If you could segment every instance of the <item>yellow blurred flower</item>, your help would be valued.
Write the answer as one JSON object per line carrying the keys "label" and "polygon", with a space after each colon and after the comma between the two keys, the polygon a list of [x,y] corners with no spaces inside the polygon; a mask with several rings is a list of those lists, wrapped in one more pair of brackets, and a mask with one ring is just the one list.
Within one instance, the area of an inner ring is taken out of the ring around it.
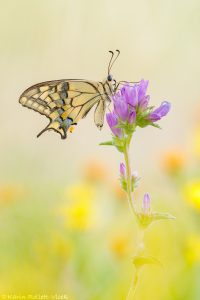
{"label": "yellow blurred flower", "polygon": [[24,193],[24,191],[22,187],[16,184],[6,184],[1,186],[0,187],[0,203],[2,204],[6,204],[10,203],[14,201],[18,198],[22,196]]}
{"label": "yellow blurred flower", "polygon": [[111,250],[118,258],[127,257],[128,253],[129,255],[130,246],[129,237],[127,235],[119,234],[119,235],[112,237],[110,241],[110,248]]}
{"label": "yellow blurred flower", "polygon": [[66,215],[67,219],[66,221],[69,226],[70,227],[74,229],[86,229],[90,227],[91,225],[91,219],[90,221],[91,211],[90,206],[88,202],[82,203],[84,202],[77,202],[76,204],[71,206],[66,209]]}
{"label": "yellow blurred flower", "polygon": [[94,181],[96,182],[103,181],[105,178],[107,171],[106,167],[102,162],[94,160],[88,162],[85,166],[83,170],[83,174],[86,179],[86,180],[94,182]]}
{"label": "yellow blurred flower", "polygon": [[185,197],[187,202],[195,208],[199,210],[200,210],[200,178],[198,179],[196,179],[187,183],[184,189],[184,191]]}
{"label": "yellow blurred flower", "polygon": [[195,234],[191,234],[193,235],[189,236],[186,242],[186,259],[187,259],[189,263],[200,263],[200,235]]}
{"label": "yellow blurred flower", "polygon": [[170,175],[175,175],[179,173],[183,168],[185,164],[186,158],[185,154],[180,150],[175,149],[173,150],[168,151],[163,155],[162,160],[162,164],[164,171]]}
{"label": "yellow blurred flower", "polygon": [[87,183],[83,183],[79,184],[76,184],[68,187],[65,192],[65,195],[68,201],[61,209],[61,213],[65,218],[65,222],[66,226],[72,229],[83,230],[93,227],[94,223],[94,214],[95,212],[93,207],[93,203],[95,199],[95,191],[92,185],[86,184]]}

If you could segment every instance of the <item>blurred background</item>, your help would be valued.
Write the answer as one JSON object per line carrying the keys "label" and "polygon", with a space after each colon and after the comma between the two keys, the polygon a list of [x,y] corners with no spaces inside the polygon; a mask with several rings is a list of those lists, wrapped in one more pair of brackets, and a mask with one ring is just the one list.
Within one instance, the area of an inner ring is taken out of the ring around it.
{"label": "blurred background", "polygon": [[137,130],[133,142],[131,156],[133,170],[138,170],[141,180],[135,196],[139,203],[146,191],[151,194],[153,211],[170,212],[178,218],[174,221],[165,221],[153,224],[146,233],[145,240],[149,254],[162,261],[163,267],[144,266],[135,299],[173,300],[200,299],[199,277],[200,273],[200,90],[200,62],[199,58],[200,44],[200,4],[198,0],[167,1],[149,0],[102,1],[76,0],[10,0],[6,1],[0,0],[0,80],[1,84],[0,137],[0,277],[0,294],[65,294],[71,300],[125,299],[134,268],[130,259],[134,252],[137,228],[128,209],[126,198],[119,185],[119,164],[122,159],[121,154],[113,149],[99,146],[100,142],[109,140],[110,132],[106,123],[100,133],[93,123],[93,111],[78,125],[68,139],[63,141],[58,134],[49,131],[37,139],[36,135],[47,125],[48,119],[19,105],[18,100],[21,93],[29,86],[42,81],[66,78],[82,78],[101,81],[106,75],[109,58],[108,50],[121,49],[121,54],[112,71],[115,80],[137,81],[143,78],[150,81],[148,92],[151,96],[151,105],[159,105],[164,99],[172,102],[172,109],[169,115],[160,122],[162,130],[151,127]]}

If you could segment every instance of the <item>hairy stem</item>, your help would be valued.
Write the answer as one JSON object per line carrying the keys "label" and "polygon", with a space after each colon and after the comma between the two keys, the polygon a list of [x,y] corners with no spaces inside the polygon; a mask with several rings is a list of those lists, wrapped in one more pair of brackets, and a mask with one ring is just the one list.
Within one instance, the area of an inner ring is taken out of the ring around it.
{"label": "hairy stem", "polygon": [[127,192],[128,202],[131,210],[136,217],[137,215],[137,213],[133,202],[132,189],[131,183],[132,179],[130,163],[129,154],[129,143],[126,143],[124,151],[124,155],[126,170],[126,174]]}
{"label": "hairy stem", "polygon": [[126,300],[130,300],[131,298],[132,295],[132,300],[135,295],[137,285],[139,278],[139,271],[137,268],[136,271],[133,275],[133,276],[130,286],[126,299]]}
{"label": "hairy stem", "polygon": [[[124,156],[126,168],[126,174],[127,192],[128,202],[131,210],[136,218],[137,219],[138,218],[137,213],[137,211],[133,200],[132,181],[132,175],[130,163],[129,154],[129,149],[130,139],[126,144],[124,150]],[[135,294],[139,278],[139,269],[137,266],[136,268],[131,281],[129,290],[127,295],[126,300],[134,299]],[[143,239],[144,235],[144,231],[139,227],[138,236],[137,247],[136,251],[135,256],[139,256],[144,250],[144,243]]]}

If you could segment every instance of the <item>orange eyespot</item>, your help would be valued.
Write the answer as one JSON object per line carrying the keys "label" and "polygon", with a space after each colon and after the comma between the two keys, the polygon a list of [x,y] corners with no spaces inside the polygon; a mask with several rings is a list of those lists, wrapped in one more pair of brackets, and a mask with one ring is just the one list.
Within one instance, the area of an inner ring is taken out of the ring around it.
{"label": "orange eyespot", "polygon": [[69,128],[69,132],[72,133],[74,131],[75,127],[74,126],[70,126]]}

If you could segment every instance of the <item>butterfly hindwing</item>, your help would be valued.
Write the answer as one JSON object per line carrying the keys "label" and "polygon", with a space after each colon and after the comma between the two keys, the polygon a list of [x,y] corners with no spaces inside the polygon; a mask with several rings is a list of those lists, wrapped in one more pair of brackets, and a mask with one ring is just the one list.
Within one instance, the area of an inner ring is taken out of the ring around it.
{"label": "butterfly hindwing", "polygon": [[95,110],[94,117],[94,121],[96,126],[100,129],[102,128],[104,122],[104,118],[106,106],[106,102],[105,101],[101,99],[98,103]]}
{"label": "butterfly hindwing", "polygon": [[66,134],[71,125],[76,124],[80,119],[85,117],[92,107],[98,102],[95,112],[95,125],[102,128],[105,110],[105,98],[102,93],[103,88],[102,83],[80,80],[57,80],[55,81],[49,81],[37,84],[24,91],[19,100],[22,105],[34,110],[49,118],[50,122],[47,127],[40,132],[38,136],[47,130],[51,129],[54,130],[60,134],[62,138],[66,138]]}

